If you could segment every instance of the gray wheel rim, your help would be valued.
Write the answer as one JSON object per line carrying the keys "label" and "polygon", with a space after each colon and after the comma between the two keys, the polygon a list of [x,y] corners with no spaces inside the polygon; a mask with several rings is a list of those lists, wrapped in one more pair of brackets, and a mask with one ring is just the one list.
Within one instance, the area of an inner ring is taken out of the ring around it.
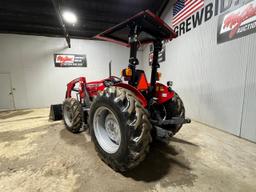
{"label": "gray wheel rim", "polygon": [[72,115],[72,111],[71,107],[67,106],[64,106],[63,112],[64,120],[69,128],[70,127],[72,126],[72,119],[73,119]]}
{"label": "gray wheel rim", "polygon": [[117,152],[120,146],[121,140],[121,134],[119,122],[113,112],[109,109],[103,106],[102,106],[97,109],[93,118],[93,127],[95,136],[99,144],[104,151],[111,154]]}

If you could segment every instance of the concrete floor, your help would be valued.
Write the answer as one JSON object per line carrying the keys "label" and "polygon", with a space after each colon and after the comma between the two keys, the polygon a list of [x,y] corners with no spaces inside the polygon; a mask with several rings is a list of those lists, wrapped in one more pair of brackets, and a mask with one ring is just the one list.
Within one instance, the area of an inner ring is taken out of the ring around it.
{"label": "concrete floor", "polygon": [[158,143],[153,146],[151,152],[147,158],[140,166],[124,175],[114,172],[99,159],[90,140],[90,137],[84,132],[80,134],[76,135],[69,133],[64,127],[63,122],[48,122],[49,109],[35,109],[0,113],[0,191],[9,192],[60,191],[113,192],[129,191],[134,192],[141,191],[150,192],[162,192],[169,191],[173,192],[186,191],[202,192],[211,191],[219,192],[223,191],[234,192],[240,191],[247,192],[256,192],[256,144],[247,141],[195,122],[184,127],[170,143],[169,145]]}

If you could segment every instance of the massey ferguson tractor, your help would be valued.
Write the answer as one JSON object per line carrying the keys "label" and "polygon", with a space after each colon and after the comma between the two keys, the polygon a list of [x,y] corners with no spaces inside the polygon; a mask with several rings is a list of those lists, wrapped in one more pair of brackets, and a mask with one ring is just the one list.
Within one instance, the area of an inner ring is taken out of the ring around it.
{"label": "massey ferguson tractor", "polygon": [[[128,67],[122,70],[121,78],[111,75],[107,78],[99,81],[87,82],[85,77],[80,77],[67,84],[66,98],[63,104],[63,117],[66,128],[73,133],[79,133],[83,127],[89,127],[89,131],[93,142],[100,158],[107,164],[116,171],[123,172],[133,168],[143,161],[150,149],[150,144],[159,134],[168,133],[168,136],[172,136],[178,132],[184,123],[190,123],[190,119],[185,119],[185,111],[183,103],[179,96],[172,88],[172,82],[167,82],[167,86],[159,82],[160,74],[157,70],[160,66],[158,60],[159,53],[162,49],[162,43],[176,37],[176,33],[162,20],[151,12],[147,10],[142,12],[123,22],[107,30],[96,36],[96,38],[109,41],[123,45],[130,48],[130,55]],[[138,49],[142,44],[153,43],[154,48],[152,65],[151,78],[149,83],[143,70],[137,70],[136,67],[139,63],[137,56]]]}

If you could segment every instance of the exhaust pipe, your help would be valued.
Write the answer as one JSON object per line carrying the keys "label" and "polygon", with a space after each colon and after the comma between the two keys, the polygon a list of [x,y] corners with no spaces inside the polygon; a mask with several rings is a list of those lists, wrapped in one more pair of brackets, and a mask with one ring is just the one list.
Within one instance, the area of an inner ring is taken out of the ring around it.
{"label": "exhaust pipe", "polygon": [[112,60],[110,60],[109,65],[109,77],[113,76],[112,75]]}

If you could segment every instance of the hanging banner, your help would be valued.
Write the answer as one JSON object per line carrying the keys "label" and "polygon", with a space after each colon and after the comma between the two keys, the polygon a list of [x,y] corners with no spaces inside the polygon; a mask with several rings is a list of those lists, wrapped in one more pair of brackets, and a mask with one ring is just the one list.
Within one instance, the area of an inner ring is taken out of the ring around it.
{"label": "hanging banner", "polygon": [[256,0],[254,0],[250,2],[235,10],[226,13],[220,16],[218,22],[218,28],[217,41],[218,43],[222,43],[228,41],[248,35],[256,32]]}
{"label": "hanging banner", "polygon": [[55,67],[87,67],[87,62],[86,55],[70,54],[54,54],[54,59]]}

